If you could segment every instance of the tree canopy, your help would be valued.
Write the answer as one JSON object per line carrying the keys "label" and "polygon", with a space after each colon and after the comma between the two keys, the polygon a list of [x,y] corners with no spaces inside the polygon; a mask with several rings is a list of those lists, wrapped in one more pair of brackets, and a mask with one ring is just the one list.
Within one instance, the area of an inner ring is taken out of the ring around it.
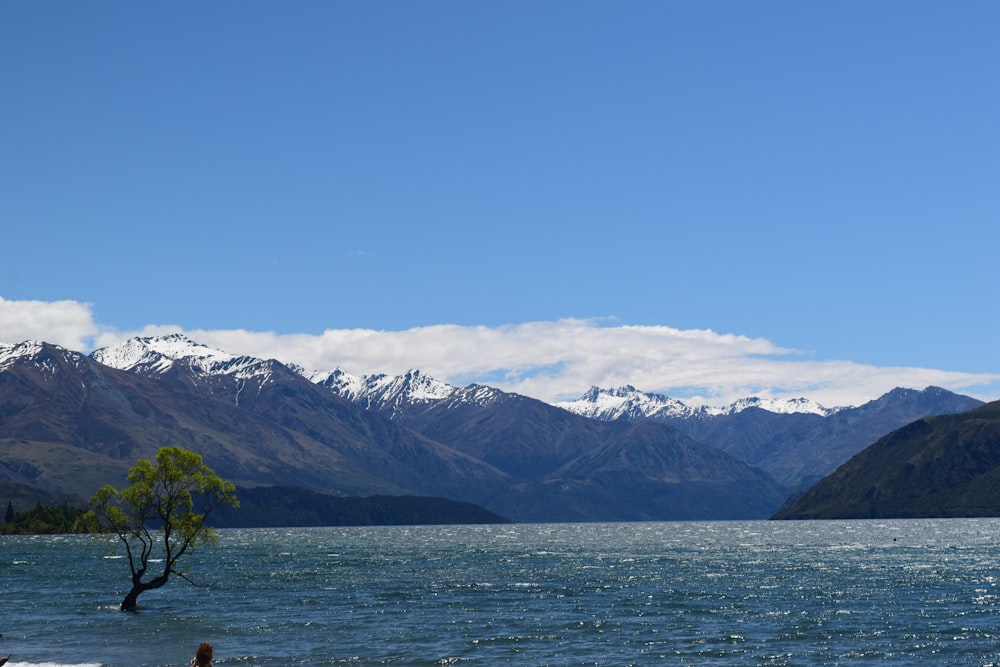
{"label": "tree canopy", "polygon": [[[119,491],[109,485],[99,489],[90,502],[89,520],[101,528],[116,534],[124,546],[131,573],[132,586],[121,603],[121,610],[136,610],[138,596],[143,592],[164,586],[174,574],[192,583],[181,567],[182,558],[200,545],[215,540],[216,534],[205,520],[213,510],[224,505],[238,507],[234,484],[221,479],[213,470],[204,464],[199,454],[177,447],[164,447],[157,453],[155,465],[147,460],[139,460],[126,477],[131,486]],[[163,567],[153,572],[149,571],[150,565]]]}

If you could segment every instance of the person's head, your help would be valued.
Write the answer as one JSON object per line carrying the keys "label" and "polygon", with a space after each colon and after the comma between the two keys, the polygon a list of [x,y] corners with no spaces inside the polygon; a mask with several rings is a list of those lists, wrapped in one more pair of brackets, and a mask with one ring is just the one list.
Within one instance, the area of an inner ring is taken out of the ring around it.
{"label": "person's head", "polygon": [[204,667],[210,664],[213,659],[213,649],[211,643],[203,643],[199,645],[196,654],[196,662],[199,667]]}

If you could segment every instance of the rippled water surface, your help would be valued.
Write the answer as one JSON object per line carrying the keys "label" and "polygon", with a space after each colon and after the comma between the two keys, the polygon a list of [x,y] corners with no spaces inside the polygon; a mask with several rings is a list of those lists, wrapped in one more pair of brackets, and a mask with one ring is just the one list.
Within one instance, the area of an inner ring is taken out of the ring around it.
{"label": "rippled water surface", "polygon": [[201,640],[216,645],[216,665],[857,665],[1000,665],[1000,606],[997,583],[1000,572],[1000,520],[656,523],[224,530],[220,543],[197,552],[189,567],[190,578],[208,587],[196,588],[179,579],[141,597],[138,614],[116,611],[129,576],[114,542],[81,537],[0,537],[0,655],[12,654],[10,665],[103,665],[107,667],[185,666]]}

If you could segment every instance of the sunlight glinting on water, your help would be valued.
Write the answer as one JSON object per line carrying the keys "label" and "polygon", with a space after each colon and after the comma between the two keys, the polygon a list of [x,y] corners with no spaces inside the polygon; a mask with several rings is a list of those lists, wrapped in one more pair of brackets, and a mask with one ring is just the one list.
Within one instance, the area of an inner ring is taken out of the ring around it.
{"label": "sunlight glinting on water", "polygon": [[893,664],[990,664],[1000,648],[997,581],[1000,520],[648,523],[226,530],[219,545],[196,552],[188,573],[209,588],[195,588],[180,581],[142,595],[138,614],[116,611],[128,579],[126,565],[114,556],[114,543],[83,538],[4,538],[0,567],[6,609],[19,609],[4,622],[4,652],[15,654],[9,666],[82,665],[98,660],[105,667],[164,667],[187,663],[200,640],[216,644],[216,665],[440,665],[444,664],[591,665],[697,664],[812,665],[887,661]]}

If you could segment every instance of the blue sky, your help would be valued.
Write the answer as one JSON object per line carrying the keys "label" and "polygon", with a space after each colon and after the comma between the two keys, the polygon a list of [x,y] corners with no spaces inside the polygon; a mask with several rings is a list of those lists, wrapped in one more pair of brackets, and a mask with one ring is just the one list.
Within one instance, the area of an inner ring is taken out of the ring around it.
{"label": "blue sky", "polygon": [[399,372],[413,366],[457,382],[489,378],[492,384],[546,398],[580,395],[591,385],[625,384],[712,401],[751,391],[857,403],[898,385],[938,384],[985,398],[1000,398],[1000,316],[993,297],[1000,251],[999,4],[991,1],[937,2],[510,1],[74,2],[9,1],[0,4],[0,214],[4,258],[0,266],[0,342],[39,338],[84,351],[131,335],[183,330],[200,341],[307,364],[337,364],[354,373]]}

